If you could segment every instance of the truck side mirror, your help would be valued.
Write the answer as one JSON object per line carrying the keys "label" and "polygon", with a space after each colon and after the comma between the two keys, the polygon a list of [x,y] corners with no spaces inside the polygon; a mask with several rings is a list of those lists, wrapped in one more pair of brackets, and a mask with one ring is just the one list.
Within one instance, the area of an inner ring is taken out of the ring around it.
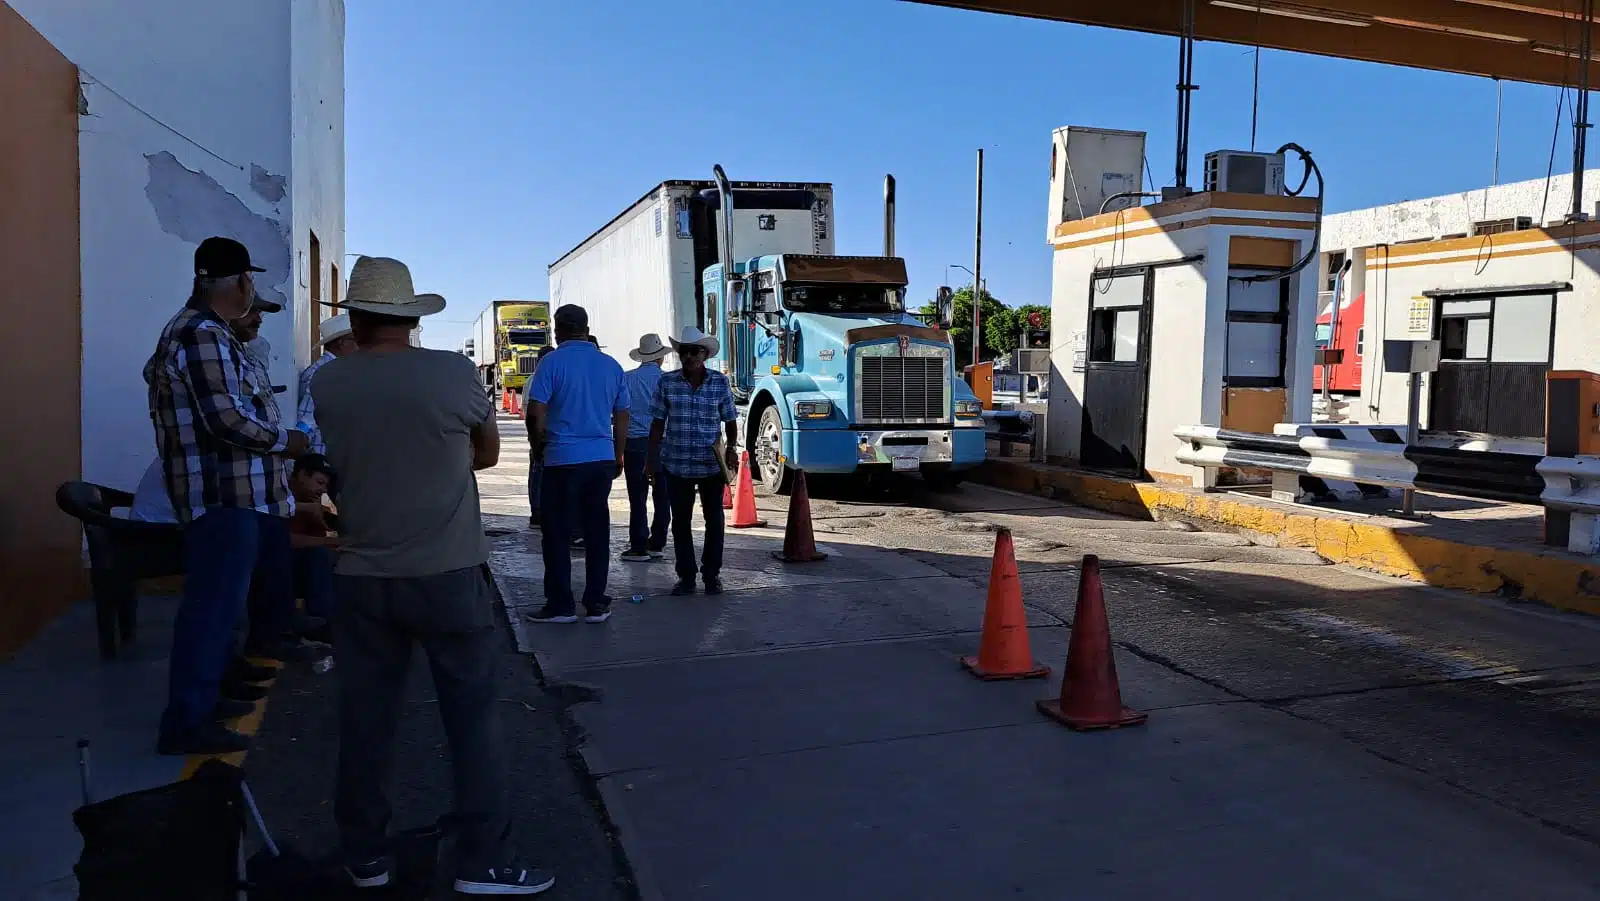
{"label": "truck side mirror", "polygon": [[940,286],[937,292],[935,305],[940,325],[944,330],[949,330],[953,324],[954,310],[953,291],[947,286]]}
{"label": "truck side mirror", "polygon": [[726,293],[726,314],[729,322],[737,322],[749,311],[749,303],[748,282],[743,279],[733,279],[728,282]]}

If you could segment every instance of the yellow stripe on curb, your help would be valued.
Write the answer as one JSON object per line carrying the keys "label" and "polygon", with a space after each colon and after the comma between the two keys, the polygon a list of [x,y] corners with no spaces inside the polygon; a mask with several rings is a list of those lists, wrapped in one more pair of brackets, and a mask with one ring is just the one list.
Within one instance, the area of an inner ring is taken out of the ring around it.
{"label": "yellow stripe on curb", "polygon": [[[270,697],[270,690],[277,682],[276,675],[272,680],[262,683],[258,683],[269,690],[268,695],[256,701],[252,712],[235,720],[225,722],[236,731],[248,737],[254,737],[259,730],[266,711],[267,701]],[[192,777],[197,769],[206,761],[215,759],[242,768],[248,750],[220,755],[190,755],[186,760],[179,780],[186,780]],[[282,664],[277,661],[263,658],[247,658],[250,664],[281,669]]]}
{"label": "yellow stripe on curb", "polygon": [[1600,616],[1600,564],[1556,551],[1546,554],[1506,547],[1470,544],[1329,514],[1303,513],[1229,496],[1095,475],[1079,471],[1011,461],[988,461],[976,471],[976,480],[1003,489],[1058,499],[1105,511],[1149,520],[1163,513],[1271,536],[1279,546],[1309,548],[1333,562],[1440,587],[1537,601],[1564,610]]}

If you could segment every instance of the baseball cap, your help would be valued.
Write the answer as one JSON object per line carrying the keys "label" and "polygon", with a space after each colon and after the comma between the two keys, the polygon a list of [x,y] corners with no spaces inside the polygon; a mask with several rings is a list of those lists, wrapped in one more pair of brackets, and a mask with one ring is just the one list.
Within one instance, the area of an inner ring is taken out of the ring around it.
{"label": "baseball cap", "polygon": [[252,264],[248,250],[242,243],[225,237],[213,236],[201,242],[194,253],[194,268],[196,276],[219,278],[234,276],[247,272],[265,272],[265,270]]}
{"label": "baseball cap", "polygon": [[573,304],[567,304],[558,308],[553,315],[554,322],[557,326],[567,330],[586,330],[589,322],[587,312],[583,307]]}
{"label": "baseball cap", "polygon": [[281,304],[267,299],[257,293],[252,302],[252,309],[266,314],[282,312],[283,307]]}

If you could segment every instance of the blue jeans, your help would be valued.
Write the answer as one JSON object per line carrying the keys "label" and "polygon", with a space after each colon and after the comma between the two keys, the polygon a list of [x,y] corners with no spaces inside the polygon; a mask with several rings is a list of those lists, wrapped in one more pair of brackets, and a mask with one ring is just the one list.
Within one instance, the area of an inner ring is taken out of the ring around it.
{"label": "blue jeans", "polygon": [[613,460],[572,465],[543,467],[541,492],[544,502],[541,532],[545,570],[544,587],[547,606],[554,612],[567,615],[576,609],[571,584],[570,540],[576,533],[585,541],[586,573],[584,606],[591,611],[603,610],[610,602],[605,593],[610,562],[608,497],[617,471]]}
{"label": "blue jeans", "polygon": [[331,549],[323,547],[294,548],[292,552],[295,592],[304,602],[305,611],[308,615],[325,619],[332,616],[334,605],[333,575],[334,571],[334,555]]}
{"label": "blue jeans", "polygon": [[[647,473],[648,437],[626,439],[625,473],[630,509],[629,532],[629,549],[637,551],[661,551],[665,549],[671,522],[671,510],[665,476],[659,476],[652,487]],[[647,499],[654,510],[647,508]]]}
{"label": "blue jeans", "polygon": [[175,618],[173,644],[169,664],[169,701],[160,727],[168,735],[207,723],[220,696],[221,680],[233,651],[233,632],[242,611],[248,607],[251,641],[263,643],[283,635],[291,627],[294,603],[288,525],[286,518],[235,508],[213,508],[188,525],[183,531],[185,580],[183,597]]}

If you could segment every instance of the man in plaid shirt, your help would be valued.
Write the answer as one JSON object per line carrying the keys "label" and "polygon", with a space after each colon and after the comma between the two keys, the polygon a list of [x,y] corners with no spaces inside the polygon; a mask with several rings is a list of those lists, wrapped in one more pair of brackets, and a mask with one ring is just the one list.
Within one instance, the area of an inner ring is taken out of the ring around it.
{"label": "man in plaid shirt", "polygon": [[[702,577],[707,595],[722,594],[720,575],[724,543],[724,512],[720,503],[727,481],[725,470],[737,470],[737,413],[727,377],[706,367],[706,361],[720,350],[719,340],[691,327],[684,329],[682,339],[670,341],[683,366],[679,371],[663,374],[652,408],[649,458],[666,475],[668,487],[678,583],[671,592],[679,597],[694,593],[696,574]],[[691,519],[698,494],[706,527],[705,546],[699,568],[695,564]],[[715,446],[725,429],[724,459],[719,461]]]}
{"label": "man in plaid shirt", "polygon": [[272,389],[228,324],[249,313],[256,296],[252,273],[265,271],[252,265],[246,247],[233,240],[215,237],[204,240],[194,254],[194,292],[182,311],[167,324],[144,371],[166,489],[184,533],[185,592],[175,620],[169,675],[169,701],[161,723],[158,752],[173,755],[224,753],[245,750],[249,740],[220,722],[254,710],[249,699],[223,697],[222,682],[232,650],[233,631],[239,612],[255,594],[264,629],[252,628],[252,641],[276,642],[288,627],[280,600],[292,596],[287,523],[292,510],[285,460],[307,452],[307,436],[282,426]]}
{"label": "man in plaid shirt", "polygon": [[[340,314],[324,321],[319,325],[323,354],[300,374],[297,405],[296,428],[307,433],[311,454],[325,454],[326,448],[315,419],[315,405],[310,386],[315,375],[327,362],[356,350],[357,346],[352,333],[348,315]],[[337,496],[337,487],[330,484],[330,496]]]}

